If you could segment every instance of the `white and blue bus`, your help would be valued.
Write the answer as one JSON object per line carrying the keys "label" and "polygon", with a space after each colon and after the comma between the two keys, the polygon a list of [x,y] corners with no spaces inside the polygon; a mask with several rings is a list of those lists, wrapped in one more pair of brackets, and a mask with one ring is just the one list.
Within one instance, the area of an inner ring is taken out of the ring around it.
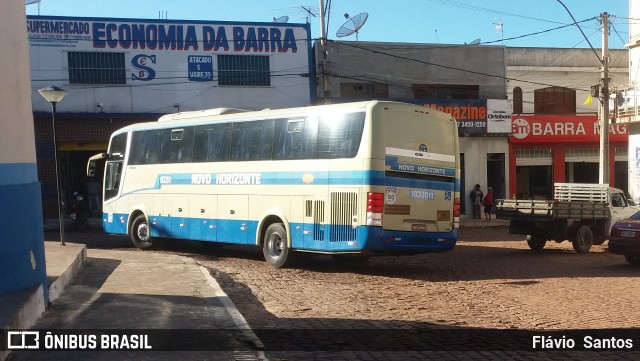
{"label": "white and blue bus", "polygon": [[111,137],[108,152],[91,157],[87,173],[95,172],[97,159],[106,159],[103,192],[103,227],[106,233],[128,235],[136,247],[143,249],[151,247],[155,238],[170,238],[261,246],[267,263],[275,267],[286,266],[297,251],[331,254],[338,258],[362,258],[378,254],[409,254],[446,251],[454,248],[458,236],[460,205],[460,164],[457,125],[453,116],[428,108],[395,102],[370,101],[364,102],[276,110],[248,111],[227,108],[179,113],[161,117],[158,122],[131,125],[116,131]]}

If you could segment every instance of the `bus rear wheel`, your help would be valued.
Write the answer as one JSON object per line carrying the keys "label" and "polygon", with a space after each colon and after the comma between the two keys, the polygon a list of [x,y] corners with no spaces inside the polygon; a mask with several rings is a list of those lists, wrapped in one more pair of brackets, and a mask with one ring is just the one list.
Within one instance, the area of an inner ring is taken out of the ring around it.
{"label": "bus rear wheel", "polygon": [[288,245],[288,238],[286,230],[283,224],[279,223],[274,223],[269,226],[266,231],[263,243],[263,254],[265,259],[268,264],[276,268],[284,267],[288,265],[292,262],[293,252]]}
{"label": "bus rear wheel", "polygon": [[131,224],[130,233],[130,237],[133,243],[137,248],[142,250],[151,248],[153,246],[153,242],[151,237],[149,228],[148,223],[144,215],[140,214],[134,220]]}

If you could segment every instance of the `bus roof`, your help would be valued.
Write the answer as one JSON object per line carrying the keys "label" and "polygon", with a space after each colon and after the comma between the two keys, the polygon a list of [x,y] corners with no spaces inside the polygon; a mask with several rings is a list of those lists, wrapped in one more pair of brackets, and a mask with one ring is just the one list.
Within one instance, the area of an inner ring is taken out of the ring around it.
{"label": "bus roof", "polygon": [[[196,125],[207,122],[216,121],[250,120],[262,118],[269,118],[286,115],[305,114],[316,112],[320,114],[324,114],[328,111],[335,110],[355,110],[375,107],[377,105],[388,104],[403,105],[424,108],[419,105],[407,103],[388,101],[371,100],[367,101],[309,106],[305,107],[274,109],[268,109],[256,111],[251,111],[233,108],[218,108],[205,110],[185,112],[165,115],[159,118],[158,122],[149,122],[133,124],[122,128],[114,132],[114,135],[134,130],[143,129],[151,129],[166,128],[183,125]],[[451,118],[449,114],[443,113],[434,109],[429,109],[428,112],[446,114],[446,117]]]}

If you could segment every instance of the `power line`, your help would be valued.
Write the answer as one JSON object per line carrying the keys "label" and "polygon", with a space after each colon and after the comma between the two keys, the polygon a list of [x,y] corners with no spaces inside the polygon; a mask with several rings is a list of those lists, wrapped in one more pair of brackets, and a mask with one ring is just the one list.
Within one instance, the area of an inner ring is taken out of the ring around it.
{"label": "power line", "polygon": [[487,42],[483,42],[480,44],[488,44],[495,43],[503,41],[513,40],[522,38],[541,34],[557,30],[576,25],[579,23],[585,22],[597,19],[597,17],[591,17],[593,18],[586,19],[579,22],[575,22],[570,24],[566,24],[562,26],[557,27],[545,30],[527,34],[498,40]]}
{"label": "power line", "polygon": [[557,1],[563,6],[570,16],[574,21],[575,24],[578,28],[594,53],[601,63],[603,63],[603,58],[602,60],[585,34],[575,19],[573,15],[563,2],[560,0],[555,0]]}
{"label": "power line", "polygon": [[445,0],[426,0],[426,1],[438,3],[445,5],[447,5],[473,10],[492,13],[502,15],[515,17],[532,20],[551,23],[562,24],[561,22],[538,18],[517,14],[486,8],[465,3],[457,1]]}

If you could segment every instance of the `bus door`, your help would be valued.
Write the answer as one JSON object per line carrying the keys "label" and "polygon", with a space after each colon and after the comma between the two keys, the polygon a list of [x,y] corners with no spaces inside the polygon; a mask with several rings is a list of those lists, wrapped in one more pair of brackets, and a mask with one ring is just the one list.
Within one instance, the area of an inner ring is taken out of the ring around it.
{"label": "bus door", "polygon": [[117,234],[127,234],[127,215],[123,214],[116,214],[118,199],[120,193],[124,171],[124,163],[126,151],[127,133],[123,133],[115,136],[111,139],[108,154],[101,154],[91,158],[89,162],[88,171],[94,173],[91,169],[95,169],[95,160],[106,158],[103,195],[103,213],[106,213],[106,218],[103,219],[103,227],[106,232]]}
{"label": "bus door", "polygon": [[[453,228],[453,218],[455,191],[454,185],[455,173],[455,144],[452,138],[450,121],[430,118],[423,118],[400,112],[394,115],[395,119],[386,121],[384,210],[382,222],[383,228],[389,230],[427,232],[450,232]],[[394,123],[401,120],[402,127]]]}

